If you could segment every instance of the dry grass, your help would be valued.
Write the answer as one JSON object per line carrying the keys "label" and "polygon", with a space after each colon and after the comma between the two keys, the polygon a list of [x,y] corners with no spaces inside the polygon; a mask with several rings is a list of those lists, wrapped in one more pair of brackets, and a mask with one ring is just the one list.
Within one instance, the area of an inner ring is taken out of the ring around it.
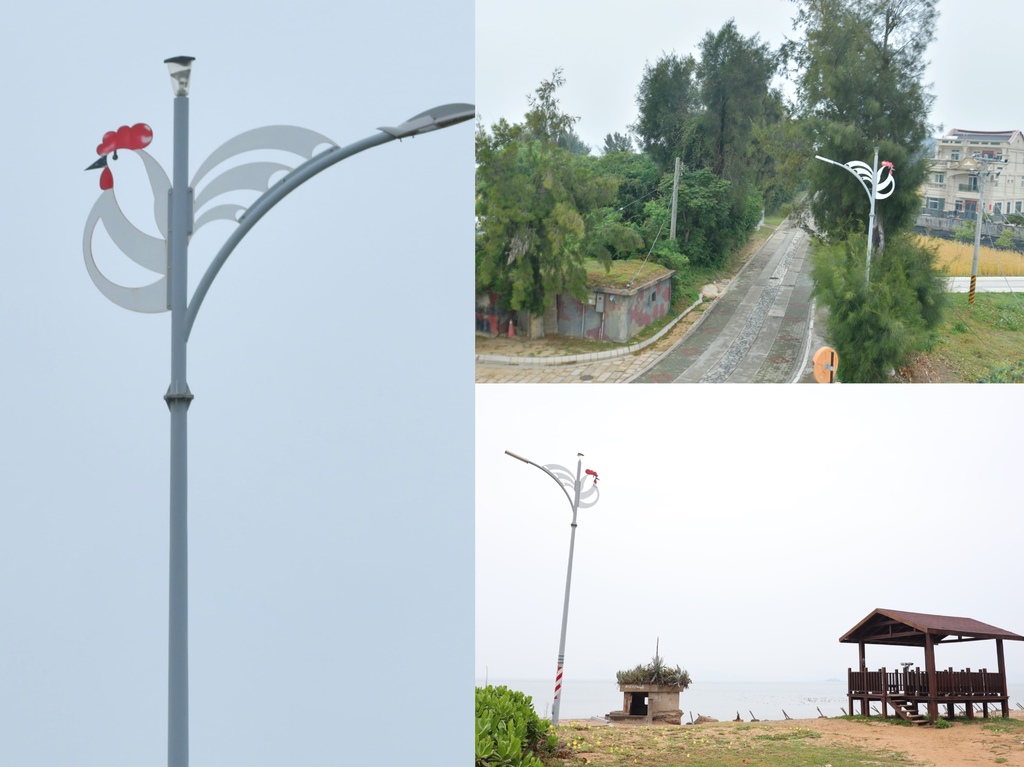
{"label": "dry grass", "polygon": [[[974,247],[973,243],[960,243],[939,238],[922,236],[920,240],[925,244],[936,249],[938,253],[937,264],[940,270],[949,276],[959,276],[963,277],[971,275]],[[1024,254],[1015,251],[1001,250],[983,245],[979,249],[979,257],[978,276],[1024,276]]]}
{"label": "dry grass", "polygon": [[631,726],[597,727],[584,722],[569,722],[555,728],[562,746],[562,758],[548,761],[561,767],[599,766],[604,767],[745,767],[946,767],[969,764],[1004,764],[1008,767],[1024,767],[1024,718],[1012,715],[1013,719],[958,721],[943,728],[900,726],[893,720],[842,717],[753,723],[729,722],[689,726]]}

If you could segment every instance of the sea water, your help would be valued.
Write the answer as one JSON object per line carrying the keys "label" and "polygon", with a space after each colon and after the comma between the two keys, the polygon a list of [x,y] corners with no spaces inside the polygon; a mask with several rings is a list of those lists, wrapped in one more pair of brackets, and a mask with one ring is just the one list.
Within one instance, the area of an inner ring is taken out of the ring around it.
{"label": "sea water", "polygon": [[[721,721],[733,721],[738,714],[745,721],[755,718],[762,720],[803,719],[840,716],[849,713],[846,682],[838,680],[801,682],[696,682],[679,695],[684,724],[700,715],[710,716]],[[566,679],[563,684],[559,715],[560,719],[580,719],[605,716],[610,712],[623,710],[623,696],[615,682],[589,680],[581,681]],[[487,684],[503,685],[531,696],[535,710],[541,717],[550,718],[553,699],[553,680],[519,680],[487,679]],[[1011,709],[1017,709],[1017,702],[1024,706],[1024,684],[1010,683],[1008,687]],[[486,681],[477,679],[477,685],[483,685]]]}

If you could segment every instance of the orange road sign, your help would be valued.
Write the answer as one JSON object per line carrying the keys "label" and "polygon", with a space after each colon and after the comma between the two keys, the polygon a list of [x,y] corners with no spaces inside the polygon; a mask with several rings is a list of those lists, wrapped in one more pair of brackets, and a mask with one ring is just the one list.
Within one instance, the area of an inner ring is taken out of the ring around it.
{"label": "orange road sign", "polygon": [[833,383],[838,365],[838,356],[834,349],[826,346],[818,350],[813,357],[813,367],[815,380],[820,383]]}

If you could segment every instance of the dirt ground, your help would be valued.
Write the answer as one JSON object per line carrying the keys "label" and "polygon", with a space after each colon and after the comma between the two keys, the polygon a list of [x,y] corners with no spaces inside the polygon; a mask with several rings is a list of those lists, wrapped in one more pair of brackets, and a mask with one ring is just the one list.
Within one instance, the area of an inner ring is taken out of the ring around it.
{"label": "dirt ground", "polygon": [[963,372],[950,367],[940,359],[927,355],[914,355],[907,365],[896,370],[894,381],[904,383],[952,383],[964,381]]}
{"label": "dirt ground", "polygon": [[[783,729],[802,727],[821,733],[823,739],[842,745],[859,746],[872,751],[900,752],[926,767],[967,767],[997,764],[1013,767],[1024,767],[1024,728],[1013,728],[1010,732],[987,729],[980,717],[976,723],[955,722],[948,728],[917,727],[829,718],[759,722],[759,726]],[[696,727],[731,727],[732,721],[691,726]],[[1011,710],[1011,719],[1024,719],[1024,710]],[[1001,718],[996,717],[987,721],[997,725]],[[593,720],[579,720],[593,725]],[[661,725],[669,728],[683,725]]]}
{"label": "dirt ground", "polygon": [[[968,767],[975,764],[991,764],[997,759],[1006,759],[997,763],[1017,767],[1024,767],[1024,745],[1021,730],[1002,732],[985,729],[982,724],[956,723],[947,729],[901,726],[883,723],[868,723],[835,719],[803,720],[800,725],[821,732],[823,736],[845,744],[857,745],[874,750],[903,752],[913,759],[935,767]],[[1024,711],[1017,711],[1018,716],[1010,715],[1016,719],[1024,716]],[[774,722],[780,726],[792,725],[792,722]]]}

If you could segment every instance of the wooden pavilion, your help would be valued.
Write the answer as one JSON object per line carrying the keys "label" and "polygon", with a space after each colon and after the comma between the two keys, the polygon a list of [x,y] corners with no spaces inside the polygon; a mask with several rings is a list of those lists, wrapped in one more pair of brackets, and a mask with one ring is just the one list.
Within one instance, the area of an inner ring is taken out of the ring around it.
{"label": "wooden pavilion", "polygon": [[[888,706],[900,717],[918,724],[934,723],[938,718],[940,705],[946,705],[946,718],[954,718],[956,704],[963,705],[968,718],[973,718],[976,704],[981,704],[983,716],[987,718],[989,704],[999,704],[1003,718],[1010,716],[1003,645],[1004,640],[1024,641],[1023,636],[972,619],[884,609],[876,609],[840,638],[839,642],[856,643],[859,649],[859,670],[848,669],[848,694],[850,714],[854,714],[854,702],[860,701],[860,714],[870,716],[871,702],[880,702],[883,717],[889,717]],[[940,643],[995,640],[996,646],[997,670],[937,670],[934,647]],[[904,664],[903,671],[868,670],[865,657],[866,644],[892,645],[924,648],[925,670]],[[927,718],[920,713],[921,705],[927,705]]]}

